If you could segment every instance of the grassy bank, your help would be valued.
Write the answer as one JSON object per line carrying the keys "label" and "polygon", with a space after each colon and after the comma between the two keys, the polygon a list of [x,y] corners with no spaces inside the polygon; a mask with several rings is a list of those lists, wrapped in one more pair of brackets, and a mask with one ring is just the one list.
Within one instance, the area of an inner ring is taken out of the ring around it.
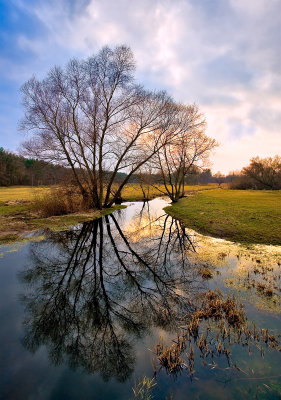
{"label": "grassy bank", "polygon": [[216,189],[201,192],[180,200],[179,202],[166,208],[164,211],[182,221],[184,225],[204,234],[208,234],[217,237],[239,242],[281,245],[281,191],[248,191]]}
{"label": "grassy bank", "polygon": [[[143,200],[143,194],[139,185],[135,184],[130,184],[126,185],[122,192],[122,198],[126,201],[139,201]],[[211,184],[207,185],[191,185],[185,186],[185,192],[194,192],[202,190],[208,190],[213,188],[217,186],[216,184]],[[149,198],[152,199],[163,195],[165,191],[165,189],[164,185],[158,185],[156,189],[156,187],[150,187],[149,194]]]}
{"label": "grassy bank", "polygon": [[[72,225],[96,218],[120,207],[118,206],[108,209],[100,211],[96,210],[85,211],[81,211],[65,215],[43,218],[34,209],[33,203],[35,199],[43,195],[50,193],[52,189],[49,187],[34,188],[30,187],[14,186],[16,187],[0,187],[0,243],[5,243],[10,241],[19,239],[22,234],[34,230],[41,228],[49,228],[55,230],[60,230],[65,229]],[[143,200],[143,194],[139,185],[129,184],[123,190],[122,195],[124,201],[136,201]],[[164,186],[159,186],[159,190],[155,188],[150,188],[149,198],[154,198],[161,195],[164,190]],[[187,186],[186,191],[193,191],[201,189],[209,189],[209,186]]]}
{"label": "grassy bank", "polygon": [[39,188],[25,187],[9,187],[7,188],[0,188],[0,244],[5,244],[16,240],[20,240],[25,233],[39,229],[44,228],[55,230],[63,230],[77,224],[97,218],[103,215],[108,214],[117,209],[123,208],[123,206],[118,206],[100,211],[98,210],[81,211],[65,215],[55,216],[51,216],[47,218],[42,218],[38,212],[34,211],[34,205],[33,203],[36,198],[50,192],[50,188],[48,187]]}

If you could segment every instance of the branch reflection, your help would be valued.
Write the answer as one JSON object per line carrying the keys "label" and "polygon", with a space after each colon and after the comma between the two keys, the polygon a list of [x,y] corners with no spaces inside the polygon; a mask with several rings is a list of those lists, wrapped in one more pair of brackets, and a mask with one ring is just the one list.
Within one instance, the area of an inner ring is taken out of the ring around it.
{"label": "branch reflection", "polygon": [[133,370],[135,359],[135,340],[155,327],[171,331],[183,315],[191,309],[190,296],[199,290],[203,283],[188,262],[187,253],[195,250],[194,245],[184,229],[180,226],[179,222],[166,215],[155,218],[149,213],[149,208],[144,203],[144,208],[129,223],[122,221],[122,212],[119,216],[111,215],[86,223],[80,228],[69,232],[49,233],[46,242],[33,243],[31,247],[31,264],[21,275],[21,279],[27,286],[26,294],[23,298],[26,312],[24,345],[31,351],[36,351],[40,345],[46,345],[51,359],[54,363],[59,364],[67,358],[70,366],[74,368],[81,367],[89,373],[99,372],[105,380],[114,377],[121,381],[126,380]]}

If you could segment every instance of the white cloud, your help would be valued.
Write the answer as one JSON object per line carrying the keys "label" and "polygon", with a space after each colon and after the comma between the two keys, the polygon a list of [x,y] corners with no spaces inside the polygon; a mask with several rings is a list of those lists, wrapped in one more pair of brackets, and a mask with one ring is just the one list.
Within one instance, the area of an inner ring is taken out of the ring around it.
{"label": "white cloud", "polygon": [[[123,0],[93,0],[81,3],[63,0],[50,2],[39,1],[31,5],[22,2],[21,7],[27,7],[29,12],[34,14],[46,30],[45,39],[19,37],[19,45],[32,51],[41,62],[34,65],[38,70],[44,62],[44,70],[50,65],[67,60],[70,54],[74,56],[87,56],[104,45],[113,45],[123,43],[130,45],[136,56],[138,67],[138,78],[151,87],[166,88],[178,101],[199,103],[207,116],[209,135],[214,136],[221,144],[213,158],[213,168],[224,172],[242,167],[255,155],[266,156],[276,154],[281,148],[280,122],[281,114],[281,61],[280,50],[281,2],[277,0],[231,0],[206,2],[202,0],[160,0],[152,2],[148,0],[137,1]],[[241,123],[232,125],[234,120]]]}

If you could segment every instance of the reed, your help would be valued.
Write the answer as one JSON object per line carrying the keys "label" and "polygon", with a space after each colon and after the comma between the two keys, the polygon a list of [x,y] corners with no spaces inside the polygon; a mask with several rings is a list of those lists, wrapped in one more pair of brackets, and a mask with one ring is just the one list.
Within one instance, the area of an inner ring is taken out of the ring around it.
{"label": "reed", "polygon": [[134,399],[141,400],[152,400],[153,396],[152,391],[154,386],[156,386],[156,383],[154,378],[149,378],[145,375],[144,377],[137,381],[135,383],[134,388],[133,386]]}
{"label": "reed", "polygon": [[250,325],[248,322],[243,305],[237,301],[235,297],[228,296],[225,298],[220,291],[214,291],[210,290],[199,295],[193,305],[195,310],[186,315],[180,328],[177,337],[170,346],[165,346],[161,337],[155,348],[155,352],[159,363],[160,368],[163,368],[170,374],[176,375],[183,370],[187,370],[191,379],[195,372],[195,360],[196,348],[199,352],[200,358],[204,360],[211,357],[212,364],[204,363],[206,365],[211,365],[212,370],[215,368],[214,357],[225,356],[229,366],[239,369],[231,360],[231,346],[241,344],[247,348],[250,354],[251,344],[261,351],[261,355],[264,355],[264,350],[260,345],[281,351],[280,340],[266,329],[257,329],[254,323]]}

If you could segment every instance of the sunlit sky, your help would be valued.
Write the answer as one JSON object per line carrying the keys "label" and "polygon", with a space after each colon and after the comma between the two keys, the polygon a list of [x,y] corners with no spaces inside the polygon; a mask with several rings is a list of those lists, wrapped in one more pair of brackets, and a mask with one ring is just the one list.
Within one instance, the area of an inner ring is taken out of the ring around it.
{"label": "sunlit sky", "polygon": [[208,125],[207,133],[218,140],[220,146],[211,157],[213,171],[229,172],[247,165],[251,157],[258,155],[262,157],[272,156],[281,152],[281,0],[40,0],[0,0],[0,103],[0,146],[16,152],[24,135],[16,130],[23,112],[19,87],[34,74],[40,78],[54,65],[63,65],[72,57],[85,58],[106,45],[128,44],[134,52],[137,63],[137,79],[148,88],[165,89],[178,101],[186,103],[197,103],[206,116]]}

